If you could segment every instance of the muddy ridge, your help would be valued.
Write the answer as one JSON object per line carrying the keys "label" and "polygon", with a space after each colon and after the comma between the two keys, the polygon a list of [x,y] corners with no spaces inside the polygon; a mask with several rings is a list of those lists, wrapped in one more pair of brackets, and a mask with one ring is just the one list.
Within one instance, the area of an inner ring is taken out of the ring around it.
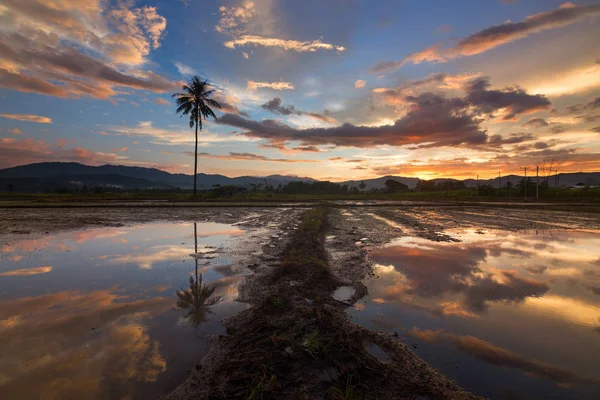
{"label": "muddy ridge", "polygon": [[[345,260],[331,260],[326,249],[325,232],[327,221],[327,210],[322,207],[306,211],[296,232],[279,254],[279,262],[270,268],[254,266],[255,272],[242,289],[252,306],[248,310],[223,321],[229,335],[216,337],[211,351],[194,369],[187,380],[165,398],[169,400],[198,399],[411,399],[421,398],[440,399],[474,399],[478,397],[466,392],[429,366],[397,339],[397,335],[371,331],[350,322],[345,311],[359,295],[344,301],[335,300],[332,295],[336,289],[367,273],[369,265],[356,259],[350,268],[356,275],[344,280],[335,272]],[[348,246],[354,238],[351,230],[330,239],[330,246],[341,248]],[[375,345],[386,353],[388,362],[381,362],[366,350]],[[364,254],[354,252],[352,257],[364,259]]]}

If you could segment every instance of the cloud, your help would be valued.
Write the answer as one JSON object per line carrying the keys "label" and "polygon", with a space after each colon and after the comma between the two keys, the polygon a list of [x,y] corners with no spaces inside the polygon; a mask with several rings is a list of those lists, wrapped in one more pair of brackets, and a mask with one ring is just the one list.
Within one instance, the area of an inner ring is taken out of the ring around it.
{"label": "cloud", "polygon": [[257,47],[276,47],[281,48],[287,51],[306,52],[315,52],[318,50],[335,50],[339,52],[345,51],[344,47],[322,42],[321,39],[310,41],[304,41],[290,40],[275,38],[270,38],[254,35],[244,35],[224,43],[225,47],[232,49],[238,47],[250,45]]}
{"label": "cloud", "polygon": [[53,147],[43,141],[30,139],[18,140],[10,138],[0,138],[0,168],[4,168],[31,163],[50,161],[69,161],[80,162],[86,164],[100,164],[113,163],[117,162],[121,163],[128,158],[110,153],[97,152],[79,147],[66,149],[58,147]]}
{"label": "cloud", "polygon": [[475,107],[482,113],[492,115],[497,111],[502,110],[502,119],[506,121],[515,119],[521,115],[549,109],[552,103],[543,95],[532,95],[519,88],[506,88],[502,90],[490,89],[489,78],[479,78],[468,83],[466,89],[467,94],[466,99],[471,105]]}
{"label": "cloud", "polygon": [[492,116],[497,112],[501,111],[502,120],[510,120],[524,114],[549,107],[550,103],[545,97],[538,95],[532,96],[519,89],[489,90],[487,80],[483,79],[472,82],[467,89],[467,96],[463,98],[454,97],[449,98],[433,93],[423,93],[416,96],[407,96],[403,99],[407,105],[408,113],[391,124],[376,126],[358,126],[348,123],[335,127],[296,129],[275,120],[254,121],[225,114],[217,122],[246,130],[244,134],[251,137],[267,139],[273,143],[288,141],[299,141],[304,145],[327,145],[361,147],[372,147],[380,145],[402,146],[409,145],[418,145],[422,148],[447,146],[454,147],[481,147],[489,144],[487,132],[481,127],[482,116]]}
{"label": "cloud", "polygon": [[234,103],[239,103],[237,99],[231,96],[229,96],[219,91],[214,97],[215,101],[217,101],[221,106],[221,108],[217,110],[223,113],[229,113],[238,115],[243,116],[250,119],[250,115],[246,112],[239,109]]}
{"label": "cloud", "polygon": [[155,104],[164,105],[168,105],[172,104],[167,100],[162,98],[156,98],[154,101]]}
{"label": "cloud", "polygon": [[461,111],[464,106],[460,99],[445,99],[431,94],[412,99],[414,104],[419,106],[392,125],[388,125],[376,127],[356,126],[348,123],[338,127],[326,128],[312,128],[297,130],[273,120],[265,120],[261,122],[257,122],[226,114],[218,122],[247,130],[246,135],[268,139],[275,142],[289,140],[297,140],[306,145],[319,145],[332,144],[338,146],[369,147],[386,144],[397,146],[427,142],[432,146],[457,146],[463,144],[480,144],[485,142],[487,138],[486,133],[480,129],[478,123],[472,117]]}
{"label": "cloud", "polygon": [[278,96],[263,104],[261,108],[273,112],[273,113],[287,116],[292,115],[306,115],[324,122],[332,124],[337,121],[333,118],[322,114],[303,111],[297,109],[292,105],[285,107],[281,106],[282,100]]}
{"label": "cloud", "polygon": [[521,126],[525,127],[544,128],[549,126],[548,122],[545,120],[541,118],[532,118],[524,124]]}
{"label": "cloud", "polygon": [[14,129],[9,129],[8,132],[13,134],[15,135],[19,135],[24,133],[19,129],[17,128],[12,128]]}
{"label": "cloud", "polygon": [[414,96],[421,92],[422,89],[461,89],[467,81],[471,80],[479,76],[479,74],[472,74],[450,75],[446,73],[437,73],[418,80],[413,80],[405,82],[394,88],[376,88],[372,91],[383,97],[384,101],[388,104],[395,105],[406,105],[406,96],[410,95]]}
{"label": "cloud", "polygon": [[244,1],[241,6],[235,7],[231,7],[221,6],[219,9],[221,16],[219,21],[215,28],[218,32],[231,34],[230,35],[243,33],[246,29],[244,27],[255,14],[257,10],[253,1]]}
{"label": "cloud", "polygon": [[593,99],[586,103],[581,103],[566,107],[566,111],[571,114],[581,114],[587,111],[592,111],[600,108],[600,97],[597,97]]}
{"label": "cloud", "polygon": [[180,74],[185,75],[196,75],[197,71],[193,68],[184,64],[178,62],[174,62],[174,64]]}
{"label": "cloud", "polygon": [[[173,145],[190,144],[194,143],[193,131],[188,128],[186,124],[179,128],[163,128],[155,127],[153,121],[140,121],[137,126],[130,127],[124,126],[103,126],[104,129],[114,135],[121,135],[128,136],[132,135],[139,136],[146,136],[152,138],[151,143],[163,145]],[[202,134],[199,139],[201,143],[216,143],[239,142],[248,142],[253,140],[243,135],[236,135],[232,134],[220,135],[203,130]]]}
{"label": "cloud", "polygon": [[0,118],[1,117],[14,120],[39,123],[48,124],[52,123],[52,122],[51,118],[36,115],[24,114],[0,114]]}
{"label": "cloud", "polygon": [[547,30],[562,27],[574,23],[584,17],[600,15],[600,5],[592,5],[576,6],[572,3],[566,3],[557,9],[532,15],[519,22],[508,22],[487,28],[460,40],[456,45],[445,49],[439,44],[431,46],[421,51],[411,54],[402,60],[382,62],[373,67],[372,72],[377,73],[398,69],[410,61],[416,64],[426,61],[431,62],[443,62],[460,57],[480,54],[499,46],[524,38],[532,34]]}
{"label": "cloud", "polygon": [[259,88],[269,88],[275,90],[293,90],[294,86],[291,83],[282,81],[269,83],[270,82],[257,82],[249,80],[247,82],[247,89],[252,90],[256,90]]}
{"label": "cloud", "polygon": [[354,87],[357,88],[362,88],[366,86],[366,81],[364,80],[359,80],[361,79],[354,81]]}
{"label": "cloud", "polygon": [[[215,155],[207,153],[198,153],[198,157],[203,158],[208,158],[225,160],[240,161],[254,161],[269,162],[292,163],[313,163],[320,162],[317,160],[293,159],[285,158],[270,158],[262,155],[249,153],[243,153],[231,152],[227,155]],[[188,155],[192,156],[195,154],[189,151]]]}
{"label": "cloud", "polygon": [[26,268],[14,270],[11,270],[1,273],[0,272],[0,276],[28,276],[48,273],[52,271],[53,267],[51,266],[42,266],[40,267],[30,268]]}
{"label": "cloud", "polygon": [[166,19],[159,15],[155,7],[132,8],[129,3],[121,2],[111,7],[108,2],[90,1],[83,4],[78,0],[66,0],[58,3],[45,0],[24,0],[5,3],[2,15],[3,29],[0,35],[0,86],[15,90],[65,98],[90,97],[100,99],[108,99],[123,93],[116,88],[126,88],[165,92],[173,89],[175,84],[149,70],[142,70],[151,51],[158,48],[166,27]]}

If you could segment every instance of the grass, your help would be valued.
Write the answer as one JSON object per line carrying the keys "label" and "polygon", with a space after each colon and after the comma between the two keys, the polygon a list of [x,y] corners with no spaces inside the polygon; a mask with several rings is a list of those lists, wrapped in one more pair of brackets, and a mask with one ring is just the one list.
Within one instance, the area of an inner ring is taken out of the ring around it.
{"label": "grass", "polygon": [[[200,192],[197,197],[196,203],[223,203],[240,202],[249,204],[259,202],[267,203],[276,202],[316,202],[338,200],[358,201],[363,200],[430,201],[525,201],[524,196],[515,189],[509,193],[504,189],[495,189],[494,195],[476,197],[474,188],[449,191],[386,193],[318,194],[290,194],[271,192],[250,192],[229,197],[215,197],[206,192]],[[98,203],[118,201],[124,202],[147,201],[162,201],[170,203],[183,203],[193,201],[193,196],[189,193],[147,192],[140,191],[128,193],[90,193],[86,194],[74,193],[57,194],[53,193],[0,193],[0,202],[13,202],[17,204],[24,202],[47,203]],[[540,201],[600,202],[600,188],[565,189],[561,188],[549,188],[540,192]],[[527,201],[534,201],[530,194]]]}
{"label": "grass", "polygon": [[323,343],[319,335],[318,328],[309,335],[306,338],[303,342],[303,347],[305,351],[309,354],[316,360],[321,358],[325,355],[328,346]]}
{"label": "grass", "polygon": [[247,400],[261,400],[270,394],[276,389],[277,385],[277,380],[275,375],[269,375],[266,366],[262,365],[261,370],[256,376],[252,386],[251,385],[249,394]]}
{"label": "grass", "polygon": [[356,394],[358,385],[352,384],[352,374],[348,372],[346,379],[345,385],[341,388],[335,387],[331,389],[331,393],[334,400],[353,400],[356,398]]}

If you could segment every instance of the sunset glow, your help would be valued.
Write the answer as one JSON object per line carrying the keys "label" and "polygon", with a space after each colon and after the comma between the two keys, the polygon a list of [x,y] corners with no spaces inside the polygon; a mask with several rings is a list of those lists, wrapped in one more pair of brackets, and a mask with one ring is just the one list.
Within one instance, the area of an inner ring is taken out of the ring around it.
{"label": "sunset glow", "polygon": [[157,168],[174,173],[192,174],[194,141],[186,119],[178,118],[171,95],[193,74],[207,79],[217,88],[215,99],[224,107],[216,112],[218,120],[207,120],[200,135],[198,172],[231,176],[289,174],[338,181],[392,175],[425,178],[486,178],[519,173],[519,168],[553,161],[560,172],[600,171],[600,62],[597,39],[600,35],[600,4],[592,0],[466,1],[457,3],[435,0],[410,3],[384,0],[372,8],[361,2],[280,2],[271,0],[83,1],[22,0],[5,2],[0,7],[0,103],[0,168],[46,161],[72,161],[90,165],[115,164]]}

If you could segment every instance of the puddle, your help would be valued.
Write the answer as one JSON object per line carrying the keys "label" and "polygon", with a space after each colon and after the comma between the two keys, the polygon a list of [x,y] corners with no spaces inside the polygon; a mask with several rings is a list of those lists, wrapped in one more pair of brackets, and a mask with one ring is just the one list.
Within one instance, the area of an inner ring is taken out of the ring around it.
{"label": "puddle", "polygon": [[369,354],[370,354],[382,362],[390,362],[391,360],[389,357],[383,349],[377,345],[372,343],[365,344],[365,348]]}
{"label": "puddle", "polygon": [[355,293],[355,289],[353,287],[347,286],[340,286],[333,292],[332,296],[335,300],[340,301],[346,302],[350,300]]}
{"label": "puddle", "polygon": [[373,329],[401,333],[401,339],[425,360],[464,388],[484,397],[497,399],[524,398],[600,399],[600,372],[597,367],[600,356],[600,231],[559,231],[521,232],[462,230],[453,233],[460,236],[462,243],[435,242],[413,237],[405,237],[381,248],[371,248],[370,257],[377,264],[374,278],[365,281],[370,294],[349,311],[354,322]]}
{"label": "puddle", "polygon": [[[245,304],[235,301],[239,280],[249,271],[242,267],[257,248],[239,243],[249,239],[239,227],[226,224],[204,223],[192,224],[164,224],[144,224],[131,228],[89,229],[46,236],[40,239],[1,243],[0,270],[0,389],[6,399],[42,398],[49,392],[55,398],[138,398],[149,399],[161,397],[186,379],[188,370],[203,358],[209,347],[208,335],[225,334],[220,320],[248,308]],[[205,284],[216,285],[214,293],[205,290],[194,296],[196,277]]]}

